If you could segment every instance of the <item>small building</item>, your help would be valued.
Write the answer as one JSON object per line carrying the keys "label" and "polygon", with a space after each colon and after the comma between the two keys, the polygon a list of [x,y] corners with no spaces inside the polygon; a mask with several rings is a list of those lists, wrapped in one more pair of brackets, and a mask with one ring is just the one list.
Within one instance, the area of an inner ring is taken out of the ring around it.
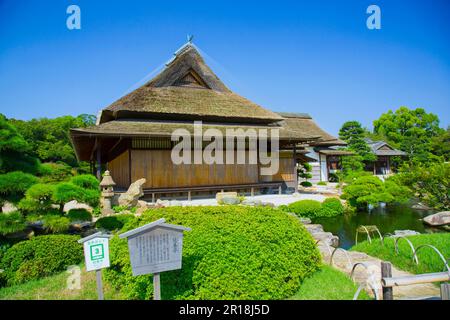
{"label": "small building", "polygon": [[331,174],[341,170],[341,161],[343,156],[350,156],[354,154],[349,151],[338,149],[346,146],[347,143],[331,135],[318,126],[309,114],[303,113],[278,113],[286,119],[286,128],[303,132],[305,134],[320,137],[316,140],[311,142],[306,145],[298,145],[298,163],[308,162],[312,167],[312,178],[307,180],[313,183],[323,181],[328,182]]}
{"label": "small building", "polygon": [[388,175],[393,173],[391,167],[392,161],[392,157],[399,157],[408,156],[404,151],[398,150],[394,148],[384,141],[374,141],[370,139],[366,138],[365,140],[377,158],[374,162],[367,163],[365,170],[372,171],[374,175]]}

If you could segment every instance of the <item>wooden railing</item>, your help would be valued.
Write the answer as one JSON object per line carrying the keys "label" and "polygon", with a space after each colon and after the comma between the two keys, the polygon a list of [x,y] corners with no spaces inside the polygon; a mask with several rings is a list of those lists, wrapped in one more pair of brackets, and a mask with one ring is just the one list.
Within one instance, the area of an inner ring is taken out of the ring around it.
{"label": "wooden railing", "polygon": [[[443,272],[422,274],[407,276],[396,277],[392,277],[392,267],[391,263],[387,262],[381,262],[381,274],[382,294],[383,300],[393,300],[393,288],[396,286],[404,286],[418,284],[429,283],[442,282],[446,282],[450,281],[450,273],[448,270]],[[450,300],[450,283],[442,283],[440,289],[441,287],[441,300]]]}

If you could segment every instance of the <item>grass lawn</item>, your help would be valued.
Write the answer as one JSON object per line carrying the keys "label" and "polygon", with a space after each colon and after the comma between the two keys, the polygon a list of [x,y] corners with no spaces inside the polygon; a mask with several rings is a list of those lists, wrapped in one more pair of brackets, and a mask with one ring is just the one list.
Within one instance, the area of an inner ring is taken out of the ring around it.
{"label": "grass lawn", "polygon": [[[350,278],[348,275],[329,266],[323,265],[320,270],[316,272],[310,277],[304,280],[304,281],[301,285],[300,290],[294,296],[289,299],[294,300],[352,300],[355,293],[358,287]],[[368,300],[370,298],[366,292],[362,291],[357,299],[362,300]]]}
{"label": "grass lawn", "polygon": [[[67,288],[67,281],[70,274],[65,272],[37,280],[30,281],[26,283],[9,287],[0,288],[0,300],[93,300],[97,299],[96,282],[95,272],[86,272],[83,265],[81,267],[81,289],[77,290],[71,290]],[[107,285],[104,280],[104,294],[106,300],[120,299],[119,295]]]}
{"label": "grass lawn", "polygon": [[[444,263],[433,249],[429,248],[422,248],[418,253],[419,264],[417,266],[412,258],[413,254],[411,248],[405,240],[399,240],[399,253],[395,254],[394,242],[394,238],[385,238],[384,247],[379,240],[374,240],[370,243],[366,241],[360,243],[352,247],[351,250],[364,252],[368,254],[390,262],[400,269],[417,274],[435,272],[440,272],[444,271]],[[413,243],[414,249],[420,245],[425,244],[429,244],[435,246],[442,254],[446,259],[450,258],[450,233],[436,233],[432,234],[424,234],[406,237]]]}

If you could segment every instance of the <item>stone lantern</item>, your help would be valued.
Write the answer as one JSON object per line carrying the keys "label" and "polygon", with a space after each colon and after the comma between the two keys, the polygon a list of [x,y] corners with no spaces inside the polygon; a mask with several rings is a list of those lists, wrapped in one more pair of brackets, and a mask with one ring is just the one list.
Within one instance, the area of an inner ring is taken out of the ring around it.
{"label": "stone lantern", "polygon": [[116,184],[113,180],[111,176],[109,171],[108,170],[104,173],[102,181],[100,182],[101,192],[101,205],[102,209],[101,211],[102,215],[108,215],[114,213],[112,209],[112,200],[114,196],[113,186],[117,185]]}

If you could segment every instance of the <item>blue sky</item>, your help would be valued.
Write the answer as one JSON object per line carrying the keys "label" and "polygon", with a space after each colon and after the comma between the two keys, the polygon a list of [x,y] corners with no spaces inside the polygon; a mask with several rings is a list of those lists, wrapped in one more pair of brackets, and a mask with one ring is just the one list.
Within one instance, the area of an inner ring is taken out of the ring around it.
{"label": "blue sky", "polygon": [[[194,43],[203,51],[207,63],[232,90],[269,109],[277,111],[310,113],[322,127],[335,135],[344,121],[357,120],[367,127],[384,112],[405,105],[411,108],[421,107],[440,116],[443,128],[450,124],[450,1],[421,1],[378,0],[314,1],[116,1],[86,0],[32,1],[0,0],[0,112],[11,118],[26,119],[86,113],[94,114],[126,93],[170,58],[175,50],[185,43],[187,34],[194,34]],[[366,26],[366,9],[371,3],[381,7],[382,30],[369,30]],[[71,3],[81,7],[81,30],[68,30],[66,26],[66,9]]]}

